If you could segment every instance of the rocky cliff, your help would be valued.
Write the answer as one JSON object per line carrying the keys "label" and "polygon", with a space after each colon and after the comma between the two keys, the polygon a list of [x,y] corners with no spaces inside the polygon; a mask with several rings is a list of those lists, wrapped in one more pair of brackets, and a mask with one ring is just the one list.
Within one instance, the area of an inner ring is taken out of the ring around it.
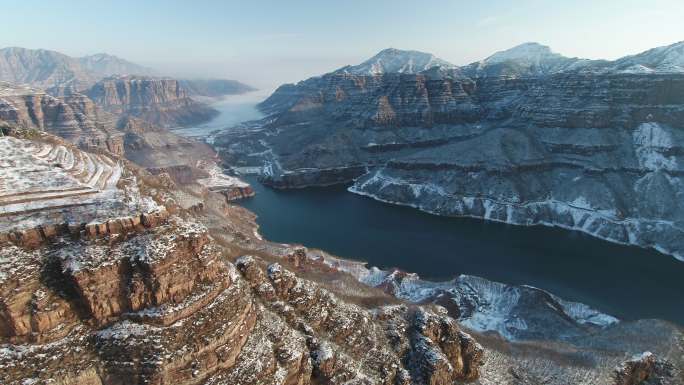
{"label": "rocky cliff", "polygon": [[[235,265],[225,258],[234,246],[215,240],[202,222],[211,220],[180,208],[173,197],[181,193],[134,166],[78,150],[46,135],[34,139],[2,137],[3,181],[13,181],[14,185],[0,185],[0,226],[6,234],[29,234],[25,228],[33,225],[40,236],[28,244],[23,237],[4,237],[0,246],[0,378],[3,384],[51,383],[62,384],[338,384],[347,383],[370,384],[438,384],[477,380],[483,360],[483,348],[442,310],[433,306],[360,306],[312,281],[299,277],[278,263],[268,263],[260,257],[242,256]],[[77,191],[94,178],[102,184],[91,202]],[[219,221],[224,238],[231,218],[218,212],[213,221]],[[25,169],[62,174],[48,180],[26,173]],[[153,207],[136,219],[132,214],[142,207]],[[82,205],[93,205],[97,210],[81,210]],[[60,204],[67,194],[72,205]],[[67,219],[63,225],[53,222],[59,217]],[[18,205],[28,198],[33,206]]]}
{"label": "rocky cliff", "polygon": [[225,159],[239,167],[258,168],[266,182],[279,188],[354,182],[350,191],[388,202],[407,205],[440,215],[469,216],[516,224],[559,226],[584,232],[615,242],[650,247],[681,258],[684,254],[681,158],[683,146],[684,96],[683,42],[610,62],[566,58],[539,44],[525,44],[464,67],[449,66],[435,59],[430,69],[401,66],[417,60],[407,53],[394,54],[393,72],[364,70],[368,65],[349,67],[293,85],[284,85],[259,106],[271,115],[259,124],[247,125],[215,141]]}
{"label": "rocky cliff", "polygon": [[[0,379],[3,384],[320,384],[447,384],[471,382],[484,385],[543,384],[632,384],[644,380],[667,385],[682,383],[684,337],[678,327],[657,321],[622,322],[529,288],[513,289],[473,278],[445,284],[431,284],[398,272],[385,272],[304,248],[271,243],[260,238],[252,213],[227,204],[224,197],[206,189],[174,184],[161,173],[158,178],[111,154],[88,153],[46,133],[29,137],[2,137],[0,148],[0,262]],[[500,329],[483,327],[477,323],[488,319]],[[208,166],[202,166],[210,180],[218,178]]]}
{"label": "rocky cliff", "polygon": [[0,82],[0,120],[21,127],[46,131],[64,138],[84,148],[100,148],[105,149],[115,154],[123,154],[123,135],[116,130],[116,117],[102,111],[85,95],[74,93],[58,98],[36,89]]}
{"label": "rocky cliff", "polygon": [[197,102],[189,97],[186,90],[175,79],[128,76],[117,76],[101,80],[86,92],[89,97],[106,110],[115,114],[136,117],[163,127],[185,126],[200,123],[211,120],[218,112],[205,104]]}

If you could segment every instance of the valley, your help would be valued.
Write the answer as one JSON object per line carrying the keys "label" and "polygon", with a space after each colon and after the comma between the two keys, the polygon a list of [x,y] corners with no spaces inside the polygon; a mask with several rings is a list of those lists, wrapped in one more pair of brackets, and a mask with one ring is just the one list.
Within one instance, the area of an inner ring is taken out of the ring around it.
{"label": "valley", "polygon": [[386,49],[360,64],[282,86],[271,94],[230,79],[171,77],[105,53],[74,58],[52,50],[0,48],[0,384],[175,385],[440,385],[470,383],[478,385],[680,385],[684,380],[682,224],[682,142],[684,42],[611,61],[566,58],[539,44],[529,42],[462,67],[423,52]]}

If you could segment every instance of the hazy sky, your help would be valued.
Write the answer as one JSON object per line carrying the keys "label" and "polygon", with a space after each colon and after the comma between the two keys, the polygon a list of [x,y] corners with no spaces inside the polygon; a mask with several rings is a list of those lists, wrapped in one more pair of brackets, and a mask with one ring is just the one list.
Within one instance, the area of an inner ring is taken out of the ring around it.
{"label": "hazy sky", "polygon": [[572,0],[521,0],[513,1],[491,0],[362,0],[334,1],[318,0],[226,1],[194,0],[89,0],[0,0],[3,17],[0,23],[0,47],[11,46],[52,49],[74,56],[106,52],[176,75],[191,76],[214,76],[238,79],[260,87],[270,87],[285,82],[293,82],[349,64],[356,64],[387,47],[427,51],[456,64],[466,64],[483,58],[496,51],[529,41],[540,42],[567,56],[611,59],[684,40],[684,0]]}

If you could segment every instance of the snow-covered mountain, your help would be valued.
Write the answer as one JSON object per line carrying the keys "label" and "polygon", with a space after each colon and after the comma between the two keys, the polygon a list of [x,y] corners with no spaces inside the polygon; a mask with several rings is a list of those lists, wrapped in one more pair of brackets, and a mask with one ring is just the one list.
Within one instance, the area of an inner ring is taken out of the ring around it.
{"label": "snow-covered mountain", "polygon": [[402,50],[391,48],[387,48],[366,61],[356,66],[347,66],[335,71],[357,75],[378,75],[388,73],[392,73],[415,74],[435,67],[446,68],[455,68],[456,66],[431,54],[418,51]]}
{"label": "snow-covered mountain", "polygon": [[659,47],[651,49],[636,55],[627,56],[617,60],[609,67],[612,71],[624,73],[684,73],[684,41],[667,46]]}
{"label": "snow-covered mountain", "polygon": [[439,78],[444,76],[461,78],[506,77],[513,78],[546,76],[561,73],[576,73],[615,74],[684,73],[684,41],[669,46],[659,47],[634,55],[624,57],[614,61],[567,57],[554,51],[548,46],[535,42],[528,42],[497,52],[482,60],[463,66],[457,66],[426,52],[391,48],[385,49],[369,59],[357,65],[347,65],[329,74],[346,74],[360,76],[372,76],[392,73],[409,74],[423,73],[431,78]]}
{"label": "snow-covered mountain", "polygon": [[550,47],[534,42],[522,44],[506,50],[497,52],[485,59],[463,67],[463,71],[469,76],[475,77],[498,76],[509,76],[513,77],[522,76],[535,76],[546,75],[574,69],[586,64],[591,61],[586,59],[569,58],[552,51]]}
{"label": "snow-covered mountain", "polygon": [[554,60],[563,59],[564,56],[554,52],[547,46],[534,42],[528,42],[506,50],[497,52],[480,62],[483,64],[492,64],[510,61],[526,62],[532,65],[541,65],[546,62]]}

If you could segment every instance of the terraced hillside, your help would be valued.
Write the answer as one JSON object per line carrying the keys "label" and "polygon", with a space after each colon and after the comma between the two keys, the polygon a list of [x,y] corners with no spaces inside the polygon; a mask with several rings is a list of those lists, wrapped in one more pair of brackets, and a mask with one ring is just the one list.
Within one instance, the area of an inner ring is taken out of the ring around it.
{"label": "terraced hillside", "polygon": [[139,193],[132,183],[123,183],[119,186],[123,169],[119,161],[107,155],[84,152],[67,143],[55,139],[40,141],[29,140],[6,136],[0,138],[0,234],[33,229],[38,225],[77,225],[99,221],[114,214],[121,217],[150,212],[159,209],[151,200],[138,199]]}

